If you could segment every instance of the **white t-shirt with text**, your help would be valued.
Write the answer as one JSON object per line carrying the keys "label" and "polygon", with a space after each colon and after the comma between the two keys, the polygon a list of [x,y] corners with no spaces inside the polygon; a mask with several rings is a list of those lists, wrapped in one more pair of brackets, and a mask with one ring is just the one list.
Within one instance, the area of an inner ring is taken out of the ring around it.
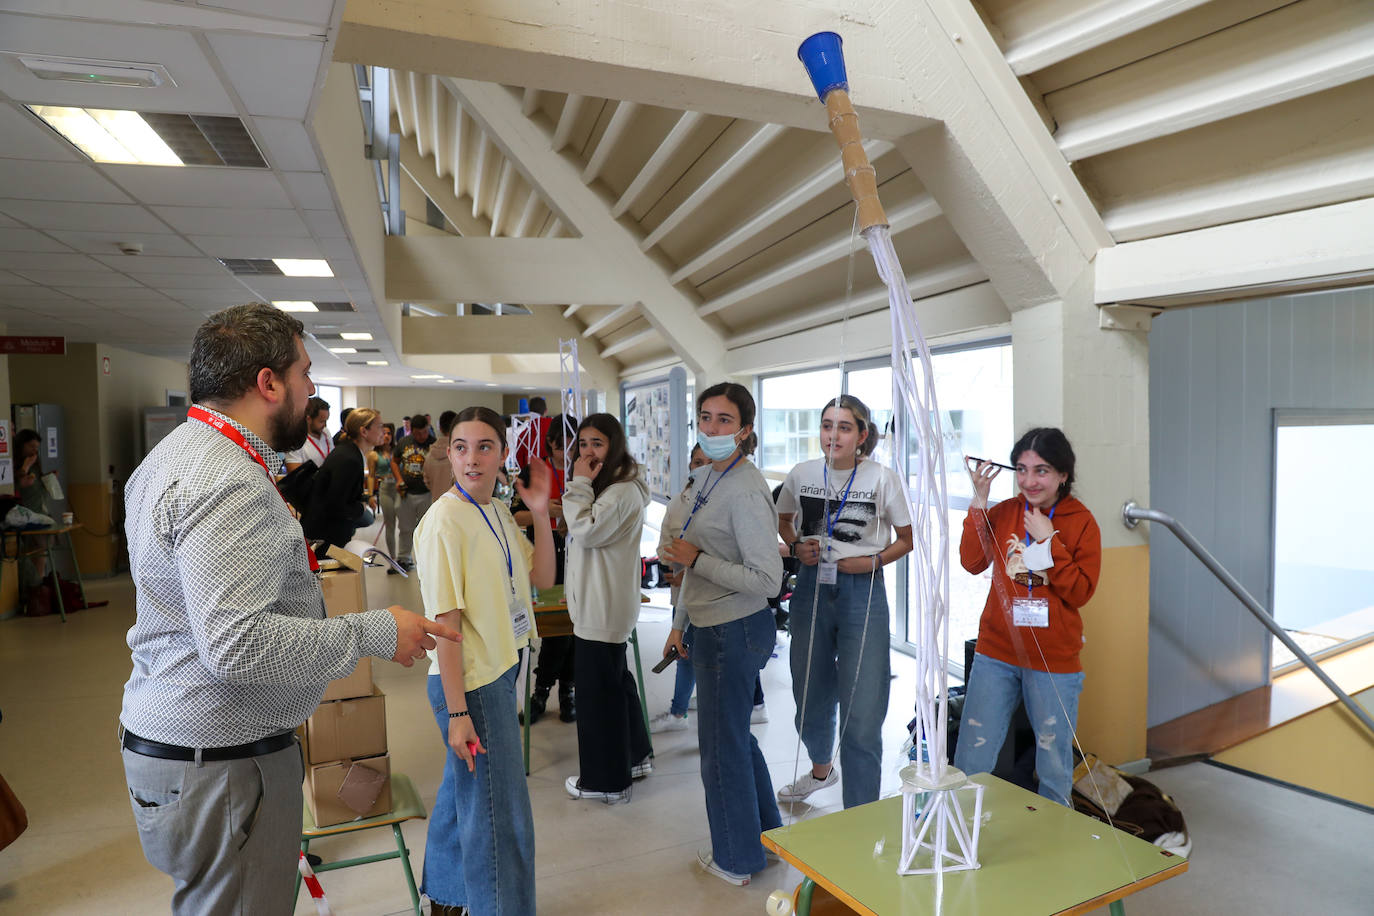
{"label": "white t-shirt with text", "polygon": [[815,459],[795,465],[785,480],[777,501],[778,513],[796,515],[794,526],[800,538],[824,541],[827,531],[826,510],[834,521],[830,533],[831,559],[873,555],[892,543],[892,528],[911,525],[909,509],[900,479],[891,469],[871,460],[863,460],[853,469],[827,471],[824,459]]}

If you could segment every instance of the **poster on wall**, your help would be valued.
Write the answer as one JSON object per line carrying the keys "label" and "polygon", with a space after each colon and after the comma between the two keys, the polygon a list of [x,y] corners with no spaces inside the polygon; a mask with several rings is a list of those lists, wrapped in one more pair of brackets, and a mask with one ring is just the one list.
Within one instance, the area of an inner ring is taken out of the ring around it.
{"label": "poster on wall", "polygon": [[641,383],[636,386],[622,385],[623,422],[631,454],[640,465],[653,498],[666,501],[685,484],[686,455],[677,461],[673,460],[684,448],[686,423],[685,400],[681,393],[685,391],[685,371],[675,368],[667,377]]}
{"label": "poster on wall", "polygon": [[58,427],[46,427],[47,457],[51,459],[57,458],[59,454],[58,437]]}
{"label": "poster on wall", "polygon": [[13,457],[10,444],[11,440],[10,433],[10,421],[6,419],[0,419],[0,485],[13,485],[14,480]]}

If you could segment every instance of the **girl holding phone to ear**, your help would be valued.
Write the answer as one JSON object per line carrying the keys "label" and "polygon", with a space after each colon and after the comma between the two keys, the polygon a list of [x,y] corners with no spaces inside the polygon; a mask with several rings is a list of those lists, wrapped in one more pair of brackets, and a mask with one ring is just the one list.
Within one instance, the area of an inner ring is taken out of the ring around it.
{"label": "girl holding phone to ear", "polygon": [[534,517],[534,545],[520,533],[507,507],[492,497],[498,474],[507,454],[504,422],[492,409],[477,407],[461,410],[452,427],[447,451],[456,482],[425,514],[415,532],[417,564],[427,617],[445,622],[463,634],[463,643],[432,649],[428,694],[447,752],[444,774],[430,818],[421,891],[430,896],[436,914],[535,914],[534,839],[532,814],[525,776],[515,690],[520,650],[527,647],[532,624],[530,584],[543,588],[554,584],[555,558],[549,514],[550,482],[547,467],[536,462],[528,486],[518,483],[519,495]]}

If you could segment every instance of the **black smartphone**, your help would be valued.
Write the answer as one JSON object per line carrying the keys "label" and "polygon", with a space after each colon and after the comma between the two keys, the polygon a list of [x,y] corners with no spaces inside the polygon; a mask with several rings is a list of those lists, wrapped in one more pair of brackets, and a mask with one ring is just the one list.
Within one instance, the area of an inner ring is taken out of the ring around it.
{"label": "black smartphone", "polygon": [[671,663],[679,658],[679,653],[675,646],[670,648],[667,655],[657,664],[651,670],[655,673],[662,673]]}
{"label": "black smartphone", "polygon": [[994,466],[1012,471],[1016,471],[1016,468],[1012,466],[993,461],[986,461],[983,459],[971,456],[965,456],[966,462],[974,462],[975,468],[978,463],[984,463],[991,464]]}

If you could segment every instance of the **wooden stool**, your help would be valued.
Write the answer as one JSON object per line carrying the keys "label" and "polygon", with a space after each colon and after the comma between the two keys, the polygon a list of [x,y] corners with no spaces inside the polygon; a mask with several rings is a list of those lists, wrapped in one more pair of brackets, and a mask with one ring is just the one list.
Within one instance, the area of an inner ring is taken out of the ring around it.
{"label": "wooden stool", "polygon": [[[390,813],[327,827],[316,827],[308,805],[304,805],[301,838],[301,853],[308,853],[311,840],[328,836],[335,836],[378,827],[391,826],[397,848],[391,851],[321,864],[313,868],[316,874],[396,858],[401,861],[416,916],[422,915],[420,899],[401,829],[401,823],[410,819],[422,819],[427,817],[427,813],[409,777],[401,774],[391,774],[391,794],[394,808]],[[298,873],[293,900],[298,898],[302,879]]]}

